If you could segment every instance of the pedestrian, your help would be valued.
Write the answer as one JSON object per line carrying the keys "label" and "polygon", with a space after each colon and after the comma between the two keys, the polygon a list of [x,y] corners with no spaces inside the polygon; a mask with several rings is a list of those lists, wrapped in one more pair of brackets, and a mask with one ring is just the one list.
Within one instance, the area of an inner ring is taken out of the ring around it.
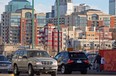
{"label": "pedestrian", "polygon": [[94,62],[97,66],[96,67],[97,72],[100,72],[101,71],[100,67],[101,63],[101,57],[99,53],[95,58]]}
{"label": "pedestrian", "polygon": [[104,70],[104,66],[105,62],[104,57],[101,57],[101,71]]}

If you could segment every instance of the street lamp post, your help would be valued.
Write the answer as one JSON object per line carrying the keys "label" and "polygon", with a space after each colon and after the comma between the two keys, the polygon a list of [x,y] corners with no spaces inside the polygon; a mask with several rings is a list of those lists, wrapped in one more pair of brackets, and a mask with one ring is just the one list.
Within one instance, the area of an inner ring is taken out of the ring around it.
{"label": "street lamp post", "polygon": [[100,31],[100,27],[99,30],[99,51],[101,46],[100,44],[100,40],[101,36]]}
{"label": "street lamp post", "polygon": [[60,41],[60,37],[59,32],[60,34],[60,29],[59,18],[60,14],[59,9],[59,0],[57,0],[57,17],[58,23],[57,23],[58,35],[58,53],[60,52],[60,45],[59,45],[61,42]]}
{"label": "street lamp post", "polygon": [[[100,26],[98,27],[99,33],[99,51],[101,47],[101,42],[100,41],[101,37],[100,28],[104,27],[105,26]],[[104,36],[104,32],[103,31],[103,37]],[[102,39],[102,41],[103,43],[103,39],[104,37]],[[103,44],[103,46],[104,46],[104,45]]]}
{"label": "street lamp post", "polygon": [[35,30],[34,32],[35,27],[34,22],[34,0],[32,0],[32,49],[36,48],[35,47],[35,36],[34,34]]}

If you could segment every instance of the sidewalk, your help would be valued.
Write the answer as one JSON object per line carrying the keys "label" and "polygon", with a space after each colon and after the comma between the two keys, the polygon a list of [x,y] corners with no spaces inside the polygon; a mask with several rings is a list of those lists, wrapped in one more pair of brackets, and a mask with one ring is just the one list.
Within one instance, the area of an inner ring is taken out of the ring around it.
{"label": "sidewalk", "polygon": [[88,74],[92,74],[103,75],[116,75],[116,72],[104,71],[98,72],[95,70],[88,70]]}

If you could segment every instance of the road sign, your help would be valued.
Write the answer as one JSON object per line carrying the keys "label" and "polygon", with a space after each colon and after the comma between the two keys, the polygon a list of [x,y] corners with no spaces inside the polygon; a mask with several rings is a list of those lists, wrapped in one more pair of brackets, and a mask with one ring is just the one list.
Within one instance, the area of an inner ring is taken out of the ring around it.
{"label": "road sign", "polygon": [[67,48],[67,51],[73,51],[73,48]]}

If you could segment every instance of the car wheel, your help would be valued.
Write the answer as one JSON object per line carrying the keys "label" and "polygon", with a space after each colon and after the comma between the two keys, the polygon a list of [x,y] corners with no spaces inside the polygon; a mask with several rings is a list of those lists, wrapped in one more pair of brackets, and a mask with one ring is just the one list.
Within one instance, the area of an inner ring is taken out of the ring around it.
{"label": "car wheel", "polygon": [[16,65],[14,65],[14,67],[13,71],[15,76],[19,76],[18,66]]}
{"label": "car wheel", "polygon": [[68,72],[65,65],[62,65],[61,68],[61,73],[63,74],[67,74]]}
{"label": "car wheel", "polygon": [[12,71],[8,71],[8,74],[12,74],[13,72]]}
{"label": "car wheel", "polygon": [[57,76],[57,71],[55,71],[51,73],[51,76]]}
{"label": "car wheel", "polygon": [[36,73],[37,76],[40,76],[40,73]]}
{"label": "car wheel", "polygon": [[68,74],[72,74],[72,70],[68,70]]}
{"label": "car wheel", "polygon": [[32,65],[29,65],[28,68],[28,72],[29,76],[34,76],[34,71]]}
{"label": "car wheel", "polygon": [[87,70],[83,70],[82,72],[81,70],[81,74],[87,74]]}

